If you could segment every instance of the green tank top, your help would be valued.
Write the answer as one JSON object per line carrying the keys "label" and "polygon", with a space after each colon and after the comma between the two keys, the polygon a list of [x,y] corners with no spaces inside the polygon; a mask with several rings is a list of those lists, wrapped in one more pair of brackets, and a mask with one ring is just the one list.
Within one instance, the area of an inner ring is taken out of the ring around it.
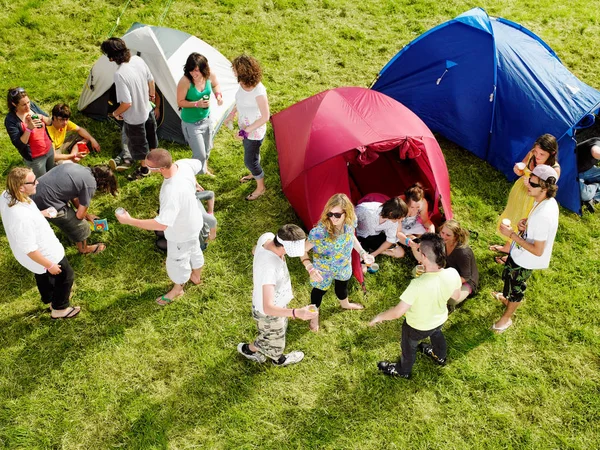
{"label": "green tank top", "polygon": [[[182,122],[190,123],[195,123],[208,117],[209,113],[209,108],[199,108],[194,107],[190,108],[182,108],[181,115]],[[210,99],[210,95],[212,91],[212,88],[210,80],[206,80],[204,91],[199,91],[194,84],[191,84],[186,95],[186,101],[195,102],[204,99]]]}

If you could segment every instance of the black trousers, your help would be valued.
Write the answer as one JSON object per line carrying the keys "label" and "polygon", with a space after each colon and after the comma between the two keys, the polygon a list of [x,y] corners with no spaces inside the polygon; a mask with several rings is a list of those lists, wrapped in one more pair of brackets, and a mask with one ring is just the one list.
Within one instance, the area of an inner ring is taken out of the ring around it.
{"label": "black trousers", "polygon": [[[349,280],[343,280],[345,281],[334,279],[334,288],[336,295],[339,300],[345,300],[348,296],[348,286]],[[322,303],[322,299],[326,292],[326,291],[314,287],[311,292],[311,304],[314,304],[318,309]]]}
{"label": "black trousers", "polygon": [[61,272],[57,275],[53,275],[48,272],[41,274],[34,274],[37,286],[41,296],[42,302],[46,304],[51,304],[53,310],[61,310],[69,307],[69,300],[74,279],[74,272],[65,256],[58,264],[61,266]]}
{"label": "black trousers", "polygon": [[412,328],[405,320],[402,326],[401,349],[402,353],[398,365],[398,372],[402,374],[410,374],[416,359],[416,350],[419,342],[429,337],[430,338],[434,353],[438,358],[443,359],[447,357],[447,344],[444,336],[441,331],[442,325],[431,330],[423,331]]}
{"label": "black trousers", "polygon": [[362,246],[364,250],[370,253],[376,250],[386,241],[386,234],[382,232],[378,234],[366,237],[366,238],[361,237],[357,237]]}

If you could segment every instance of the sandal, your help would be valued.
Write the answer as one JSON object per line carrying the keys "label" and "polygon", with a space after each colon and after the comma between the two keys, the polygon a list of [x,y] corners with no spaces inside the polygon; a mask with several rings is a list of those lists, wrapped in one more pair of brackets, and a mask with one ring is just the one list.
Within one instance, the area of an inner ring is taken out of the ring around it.
{"label": "sandal", "polygon": [[70,307],[66,309],[68,309],[68,313],[62,316],[51,316],[52,320],[73,318],[75,317],[80,313],[81,309],[79,306],[75,306],[77,307]]}
{"label": "sandal", "polygon": [[266,191],[266,189],[256,195],[254,192],[245,197],[245,200],[249,201],[253,201],[257,199],[263,195]]}
{"label": "sandal", "polygon": [[507,257],[505,256],[496,256],[494,259],[494,260],[497,264],[504,265],[506,263]]}
{"label": "sandal", "polygon": [[161,306],[165,306],[174,302],[177,298],[182,296],[183,294],[178,295],[171,299],[167,297],[166,298],[166,294],[156,299],[156,303],[160,305]]}
{"label": "sandal", "polygon": [[504,296],[502,292],[494,291],[490,293],[493,298],[503,303],[506,303],[507,299]]}
{"label": "sandal", "polygon": [[238,181],[241,183],[245,183],[250,181],[254,179],[254,177],[250,174],[244,176]]}
{"label": "sandal", "polygon": [[[100,242],[101,243],[96,244],[96,246],[94,250],[86,252],[84,252],[81,254],[87,255],[92,254],[96,254],[100,253],[106,249],[106,245],[105,244]],[[87,247],[91,247],[93,246],[89,246]]]}
{"label": "sandal", "polygon": [[509,319],[505,325],[501,327],[496,327],[496,324],[494,323],[491,328],[492,330],[498,334],[500,334],[504,333],[507,329],[511,327],[513,323],[511,319]]}
{"label": "sandal", "polygon": [[489,250],[501,253],[507,253],[503,250],[504,246],[503,245],[493,244],[488,247]]}

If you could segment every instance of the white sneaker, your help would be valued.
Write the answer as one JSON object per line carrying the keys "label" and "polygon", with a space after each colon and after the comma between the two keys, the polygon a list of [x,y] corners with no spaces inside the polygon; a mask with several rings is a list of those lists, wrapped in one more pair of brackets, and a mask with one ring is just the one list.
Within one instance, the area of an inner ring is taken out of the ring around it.
{"label": "white sneaker", "polygon": [[274,362],[273,361],[274,365],[281,367],[290,365],[298,363],[304,358],[304,353],[301,351],[294,351],[284,356],[286,358],[284,362],[279,364]]}
{"label": "white sneaker", "polygon": [[249,354],[243,351],[243,347],[246,343],[239,343],[237,347],[237,351],[242,355],[248,359],[254,361],[258,363],[262,363],[266,362],[266,357],[262,354],[259,352],[249,353]]}

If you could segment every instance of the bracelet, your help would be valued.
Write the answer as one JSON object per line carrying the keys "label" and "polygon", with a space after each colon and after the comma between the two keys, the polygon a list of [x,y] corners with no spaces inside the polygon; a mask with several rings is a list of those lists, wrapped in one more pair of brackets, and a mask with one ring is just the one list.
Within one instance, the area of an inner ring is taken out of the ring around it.
{"label": "bracelet", "polygon": [[222,93],[218,92],[220,93],[215,93],[215,98],[218,100],[222,99]]}
{"label": "bracelet", "polygon": [[30,134],[34,132],[35,128],[33,129],[26,128],[25,131],[28,131]]}
{"label": "bracelet", "polygon": [[301,261],[302,265],[305,261],[310,261],[310,259],[308,258],[304,258],[306,259],[301,259]]}
{"label": "bracelet", "polygon": [[406,237],[405,241],[405,245],[408,246],[410,241],[410,238],[408,237]]}
{"label": "bracelet", "polygon": [[198,108],[198,102],[200,101],[197,101],[193,103],[194,107]]}
{"label": "bracelet", "polygon": [[315,266],[311,267],[311,269],[307,269],[309,274],[310,274],[316,270],[314,267]]}
{"label": "bracelet", "polygon": [[295,310],[296,309],[292,309],[292,315],[293,319],[296,319]]}
{"label": "bracelet", "polygon": [[52,265],[46,268],[44,268],[48,271],[56,265],[54,262]]}

